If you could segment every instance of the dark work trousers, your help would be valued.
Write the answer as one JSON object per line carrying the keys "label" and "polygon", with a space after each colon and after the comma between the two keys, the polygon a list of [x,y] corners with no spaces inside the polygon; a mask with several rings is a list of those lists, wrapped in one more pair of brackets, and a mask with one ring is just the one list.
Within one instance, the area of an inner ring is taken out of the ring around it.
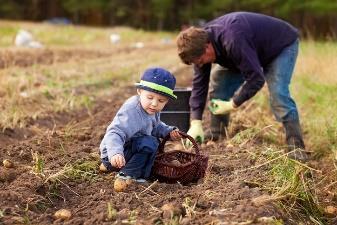
{"label": "dark work trousers", "polygon": [[[125,166],[120,169],[120,172],[124,173],[124,174],[133,178],[143,178],[147,179],[150,175],[156,154],[159,143],[159,141],[156,137],[150,136],[142,136],[138,137],[131,138],[129,142],[125,144],[124,149],[124,155],[126,163]],[[109,171],[118,171],[118,169],[112,166],[107,157],[102,159],[102,162]]]}

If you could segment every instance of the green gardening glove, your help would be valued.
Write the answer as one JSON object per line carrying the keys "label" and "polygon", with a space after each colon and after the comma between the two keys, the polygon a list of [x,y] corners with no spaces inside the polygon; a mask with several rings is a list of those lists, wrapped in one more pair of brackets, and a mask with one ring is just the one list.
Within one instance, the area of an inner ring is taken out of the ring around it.
{"label": "green gardening glove", "polygon": [[235,108],[234,105],[235,105],[232,100],[228,101],[226,101],[219,99],[211,99],[210,105],[208,107],[212,113],[212,114],[217,115],[222,115],[227,114]]}
{"label": "green gardening glove", "polygon": [[[190,127],[187,133],[189,135],[195,139],[195,140],[201,144],[204,140],[204,132],[202,126],[202,121],[200,120],[192,120],[191,123]],[[193,144],[188,140],[187,139],[186,144],[187,146],[191,146]]]}

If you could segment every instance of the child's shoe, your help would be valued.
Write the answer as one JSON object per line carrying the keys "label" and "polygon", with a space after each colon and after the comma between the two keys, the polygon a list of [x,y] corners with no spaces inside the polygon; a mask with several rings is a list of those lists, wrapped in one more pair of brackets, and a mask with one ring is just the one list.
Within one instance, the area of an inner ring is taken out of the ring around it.
{"label": "child's shoe", "polygon": [[124,179],[125,180],[129,182],[127,183],[132,183],[132,181],[134,181],[138,183],[145,183],[148,181],[142,178],[135,178],[127,175],[122,172],[119,172],[116,176],[116,178]]}
{"label": "child's shoe", "polygon": [[134,178],[133,180],[138,183],[145,183],[148,181],[146,179],[140,178]]}
{"label": "child's shoe", "polygon": [[125,180],[131,179],[132,177],[127,175],[122,172],[120,172],[116,175],[116,179],[117,178]]}

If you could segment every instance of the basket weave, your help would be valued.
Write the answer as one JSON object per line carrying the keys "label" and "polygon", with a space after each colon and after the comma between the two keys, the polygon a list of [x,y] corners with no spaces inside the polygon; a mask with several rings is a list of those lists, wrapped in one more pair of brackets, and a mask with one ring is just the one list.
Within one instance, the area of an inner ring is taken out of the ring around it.
{"label": "basket weave", "polygon": [[[199,179],[204,177],[208,164],[208,156],[201,154],[198,145],[194,139],[190,136],[180,131],[179,132],[183,138],[188,138],[192,142],[195,153],[177,150],[170,151],[168,152],[164,152],[164,148],[166,141],[171,137],[168,135],[163,139],[158,148],[157,155],[155,159],[152,171],[152,177],[159,180],[161,182],[170,183],[174,183],[179,182],[182,184],[187,184],[193,182],[197,182]],[[179,160],[179,166],[171,161],[175,160]]]}

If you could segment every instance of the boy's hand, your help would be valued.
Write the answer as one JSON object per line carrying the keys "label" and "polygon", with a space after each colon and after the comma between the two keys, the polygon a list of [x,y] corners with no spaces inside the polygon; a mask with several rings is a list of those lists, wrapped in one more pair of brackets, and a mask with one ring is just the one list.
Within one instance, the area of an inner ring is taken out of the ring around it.
{"label": "boy's hand", "polygon": [[111,164],[113,167],[120,168],[124,166],[125,164],[125,160],[124,156],[120,154],[118,154],[114,155],[111,159]]}
{"label": "boy's hand", "polygon": [[174,130],[170,132],[170,136],[171,140],[176,141],[180,139],[181,138],[183,137],[179,134],[178,130]]}

